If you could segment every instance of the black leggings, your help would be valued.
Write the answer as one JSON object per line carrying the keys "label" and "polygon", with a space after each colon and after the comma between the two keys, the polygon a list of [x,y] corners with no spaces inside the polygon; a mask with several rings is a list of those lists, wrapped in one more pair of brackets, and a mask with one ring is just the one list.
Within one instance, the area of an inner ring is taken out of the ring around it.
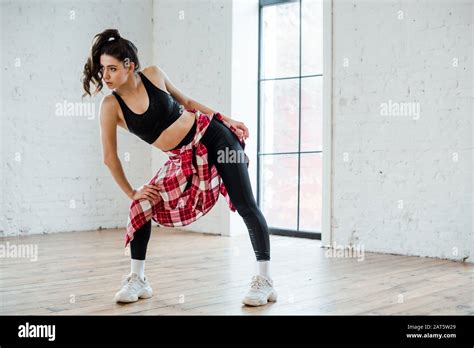
{"label": "black leggings", "polygon": [[[214,117],[213,118],[201,140],[208,150],[208,156],[210,164],[214,164],[225,185],[231,201],[244,221],[247,227],[256,258],[259,261],[270,260],[270,244],[268,228],[265,218],[258,207],[253,194],[247,167],[247,163],[243,162],[243,149],[237,137],[233,132]],[[151,226],[151,220],[135,232],[134,238],[131,242],[131,259],[145,260],[147,244],[150,238]],[[191,130],[176,148],[180,147],[189,143],[193,139],[195,132],[196,122]],[[234,153],[234,157],[223,158],[218,156]]]}

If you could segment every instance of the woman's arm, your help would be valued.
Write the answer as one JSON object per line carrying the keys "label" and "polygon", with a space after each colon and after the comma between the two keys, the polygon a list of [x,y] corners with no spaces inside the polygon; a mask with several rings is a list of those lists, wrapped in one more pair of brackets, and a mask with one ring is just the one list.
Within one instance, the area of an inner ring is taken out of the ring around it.
{"label": "woman's arm", "polygon": [[[205,114],[213,114],[217,112],[208,107],[189,97],[178,89],[170,80],[168,76],[165,71],[160,68],[156,66],[150,66],[151,71],[161,76],[161,78],[165,81],[165,85],[168,90],[175,99],[179,102],[187,109],[195,109]],[[223,119],[229,123],[237,129],[237,133],[240,138],[249,138],[249,132],[247,128],[243,122],[236,121],[225,115],[220,113]]]}
{"label": "woman's arm", "polygon": [[107,96],[102,99],[99,112],[100,126],[100,132],[104,164],[109,168],[114,179],[120,187],[129,198],[133,195],[134,191],[132,187],[126,178],[119,158],[117,154],[117,139],[116,135],[117,129],[117,117],[114,109],[114,105],[111,99],[114,96]]}
{"label": "woman's arm", "polygon": [[100,131],[102,144],[104,164],[108,167],[114,179],[127,196],[133,200],[148,199],[152,204],[154,200],[158,200],[160,196],[159,190],[152,185],[144,185],[136,190],[130,185],[125,175],[124,171],[117,153],[117,143],[116,138],[117,122],[118,116],[115,108],[117,107],[113,100],[114,96],[107,96],[103,98],[100,107]]}
{"label": "woman's arm", "polygon": [[[244,123],[239,121],[234,120],[220,113],[224,120],[226,121],[236,128],[236,131],[239,138],[243,138],[245,139],[249,137],[249,133],[248,129]],[[202,104],[201,104],[196,101],[192,99],[189,99],[188,109],[196,109],[206,114],[213,114],[216,112],[211,109]]]}
{"label": "woman's arm", "polygon": [[[152,75],[157,75],[157,80],[162,79],[165,83],[166,88],[175,99],[182,105],[187,109],[195,109],[200,111],[205,114],[213,114],[215,111],[211,109],[206,106],[201,104],[189,97],[185,94],[177,87],[173,84],[165,71],[156,65],[151,66],[146,68],[150,71]],[[224,117],[225,120],[231,119],[228,117]]]}
{"label": "woman's arm", "polygon": [[118,157],[117,158],[111,159],[107,162],[105,163],[117,183],[127,196],[132,199],[134,193],[136,192],[132,187],[127,180],[120,161]]}
{"label": "woman's arm", "polygon": [[[189,99],[188,106],[189,109],[196,109],[205,114],[213,114],[216,112],[215,111],[200,103],[192,99]],[[224,119],[225,120],[229,122],[231,119],[230,117],[223,115],[225,114],[220,113],[221,115]]]}

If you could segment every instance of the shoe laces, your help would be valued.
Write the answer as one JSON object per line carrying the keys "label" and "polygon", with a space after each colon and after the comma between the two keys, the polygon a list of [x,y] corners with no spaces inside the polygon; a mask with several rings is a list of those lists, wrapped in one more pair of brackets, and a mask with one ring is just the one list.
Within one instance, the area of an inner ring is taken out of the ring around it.
{"label": "shoe laces", "polygon": [[264,278],[256,276],[255,275],[252,279],[252,280],[250,283],[250,287],[254,290],[259,290],[263,288],[266,282],[268,283]]}
{"label": "shoe laces", "polygon": [[133,288],[134,285],[140,282],[140,278],[138,276],[132,277],[131,273],[130,275],[125,276],[122,282],[122,288],[126,289]]}
{"label": "shoe laces", "polygon": [[121,284],[122,287],[126,285],[129,281],[130,283],[131,277],[130,273],[129,275],[123,276]]}

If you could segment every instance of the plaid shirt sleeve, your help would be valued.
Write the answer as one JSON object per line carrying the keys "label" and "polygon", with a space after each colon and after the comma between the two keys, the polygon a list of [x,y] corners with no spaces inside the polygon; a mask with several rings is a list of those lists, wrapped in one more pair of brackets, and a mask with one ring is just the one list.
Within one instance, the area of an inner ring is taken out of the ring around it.
{"label": "plaid shirt sleeve", "polygon": [[[235,134],[245,150],[245,141],[237,136],[237,129],[225,120],[219,112],[212,114],[205,114],[195,109],[190,110],[195,113],[197,120],[197,127],[196,134],[191,143],[180,148],[164,152],[170,157],[147,184],[154,185],[159,191],[160,198],[151,202],[147,199],[133,200],[130,205],[125,237],[125,247],[133,240],[134,232],[151,219],[164,226],[175,227],[188,225],[207,213],[217,202],[219,194],[223,195],[231,211],[235,213],[236,209],[231,201],[223,182],[214,165],[209,165],[207,149],[200,141],[211,121],[214,116]],[[249,157],[244,153],[246,163],[249,167]]]}

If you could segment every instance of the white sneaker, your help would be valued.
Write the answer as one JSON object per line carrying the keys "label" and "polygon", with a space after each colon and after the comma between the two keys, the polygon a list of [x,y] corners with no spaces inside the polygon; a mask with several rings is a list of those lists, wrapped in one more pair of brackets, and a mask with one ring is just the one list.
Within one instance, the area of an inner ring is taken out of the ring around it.
{"label": "white sneaker", "polygon": [[260,275],[254,275],[250,284],[250,289],[241,303],[252,306],[258,306],[267,304],[268,301],[273,302],[277,301],[277,294],[273,286],[273,282],[272,280]]}
{"label": "white sneaker", "polygon": [[140,298],[148,298],[152,297],[152,289],[150,285],[146,276],[145,276],[143,280],[135,273],[132,273],[127,276],[125,276],[122,282],[122,287],[115,295],[115,300],[118,304],[118,302],[126,302],[124,303],[135,302]]}

